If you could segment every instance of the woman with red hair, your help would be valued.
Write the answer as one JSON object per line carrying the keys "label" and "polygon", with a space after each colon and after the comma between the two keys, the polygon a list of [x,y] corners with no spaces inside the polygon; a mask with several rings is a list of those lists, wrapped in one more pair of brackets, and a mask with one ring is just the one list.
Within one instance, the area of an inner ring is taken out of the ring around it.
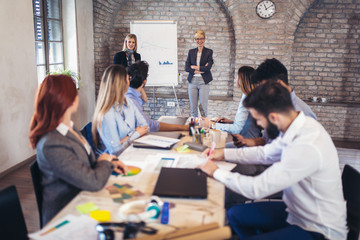
{"label": "woman with red hair", "polygon": [[113,170],[118,173],[126,173],[126,166],[113,155],[103,154],[96,160],[95,155],[87,141],[78,131],[73,128],[73,123],[71,119],[72,114],[76,112],[79,104],[79,99],[75,84],[70,76],[62,75],[49,75],[43,81],[38,90],[35,102],[35,111],[32,118],[30,128],[30,140],[31,146],[37,150],[37,160],[42,176],[41,181],[43,188],[43,202],[42,206],[43,220],[44,225],[53,217],[74,197],[82,190],[93,191],[97,191],[103,188]]}

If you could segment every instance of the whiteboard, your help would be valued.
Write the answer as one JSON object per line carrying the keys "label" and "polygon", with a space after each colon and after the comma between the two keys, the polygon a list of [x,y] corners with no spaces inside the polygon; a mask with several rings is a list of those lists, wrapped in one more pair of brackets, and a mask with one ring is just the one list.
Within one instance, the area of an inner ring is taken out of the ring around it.
{"label": "whiteboard", "polygon": [[149,74],[146,86],[173,86],[178,84],[178,68],[177,45],[177,21],[130,21],[130,31],[137,36],[137,51],[141,56],[141,60],[147,61],[149,65]]}

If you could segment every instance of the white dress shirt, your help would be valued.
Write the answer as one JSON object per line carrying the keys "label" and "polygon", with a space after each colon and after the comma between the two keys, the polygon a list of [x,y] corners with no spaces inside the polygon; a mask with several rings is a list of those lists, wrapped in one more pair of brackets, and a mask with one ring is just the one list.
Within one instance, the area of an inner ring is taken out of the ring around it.
{"label": "white dress shirt", "polygon": [[300,227],[308,231],[320,232],[329,239],[346,239],[347,230],[346,225],[346,205],[343,197],[341,177],[337,152],[335,147],[328,133],[317,121],[310,117],[305,116],[301,111],[284,134],[282,133],[271,143],[264,146],[234,149],[225,149],[225,160],[243,164],[262,164],[273,165],[259,175],[254,177],[229,172],[218,168],[214,173],[214,178],[223,183],[230,189],[251,199],[260,199],[277,192],[283,190],[283,200],[287,207],[288,217],[286,222]]}

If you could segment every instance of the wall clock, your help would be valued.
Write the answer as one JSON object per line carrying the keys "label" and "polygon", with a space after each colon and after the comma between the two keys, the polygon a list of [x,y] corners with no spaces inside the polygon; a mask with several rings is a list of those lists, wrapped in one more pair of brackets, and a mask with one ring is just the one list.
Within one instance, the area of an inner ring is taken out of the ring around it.
{"label": "wall clock", "polygon": [[263,0],[258,3],[256,7],[256,12],[258,16],[262,18],[267,19],[273,16],[275,13],[276,12],[275,3],[269,0]]}

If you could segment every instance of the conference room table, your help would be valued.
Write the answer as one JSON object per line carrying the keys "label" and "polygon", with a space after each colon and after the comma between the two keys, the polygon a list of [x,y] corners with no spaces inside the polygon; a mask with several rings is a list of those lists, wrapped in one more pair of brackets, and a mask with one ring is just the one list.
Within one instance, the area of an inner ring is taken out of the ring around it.
{"label": "conference room table", "polygon": [[[111,221],[116,222],[125,221],[118,213],[119,208],[122,204],[113,201],[106,187],[115,184],[128,184],[145,194],[138,199],[149,199],[152,195],[159,173],[159,162],[161,158],[168,157],[192,158],[193,156],[202,154],[200,152],[192,150],[186,152],[180,153],[175,150],[182,146],[184,142],[192,141],[192,137],[187,132],[183,132],[183,136],[180,140],[171,150],[167,150],[140,148],[136,148],[131,145],[119,156],[119,159],[128,165],[136,166],[141,168],[141,172],[133,176],[117,176],[111,175],[107,183],[103,189],[97,192],[82,191],[53,218],[46,226],[50,226],[69,214],[79,216],[82,214],[77,211],[76,206],[90,202],[94,203],[100,210],[108,210],[111,214]],[[161,224],[159,218],[146,221],[147,225],[158,229],[158,233],[167,233],[172,232],[176,229],[185,229],[183,228],[205,225],[211,223],[217,223],[220,227],[224,226],[225,218],[224,200],[225,196],[225,190],[224,185],[209,177],[208,176],[207,181],[208,194],[207,199],[164,198],[160,200],[170,202],[171,207],[169,213],[169,224]]]}

